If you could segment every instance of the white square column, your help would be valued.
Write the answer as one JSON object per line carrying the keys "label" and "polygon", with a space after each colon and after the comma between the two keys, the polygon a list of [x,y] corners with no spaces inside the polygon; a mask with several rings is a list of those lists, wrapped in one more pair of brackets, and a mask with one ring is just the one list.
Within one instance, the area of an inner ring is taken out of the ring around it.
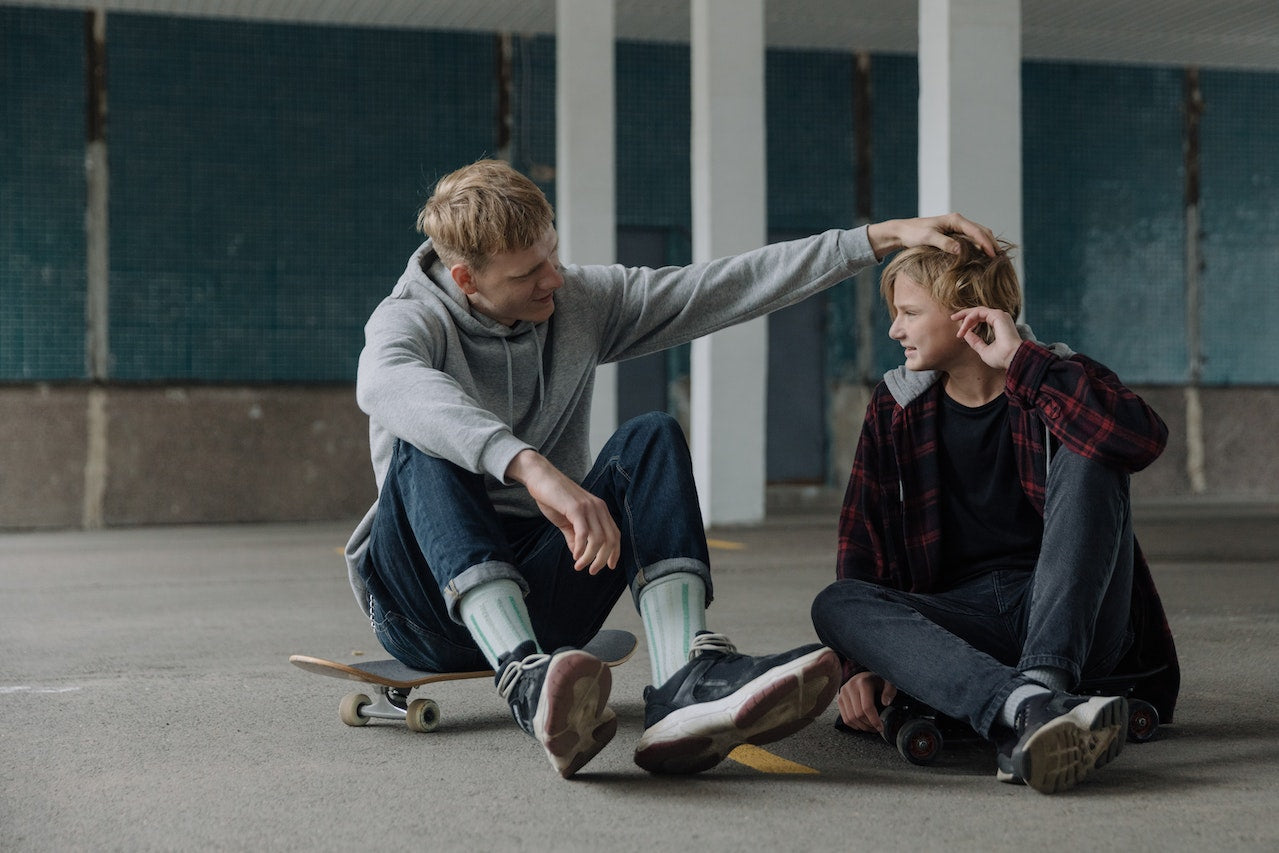
{"label": "white square column", "polygon": [[[765,62],[763,0],[692,0],[692,199],[694,260],[701,262],[750,250],[766,243]],[[706,524],[747,523],[763,520],[765,512],[767,337],[766,317],[694,341],[691,356],[691,449],[702,513]]]}
{"label": "white square column", "polygon": [[[615,28],[613,0],[557,0],[556,47],[557,79],[556,102],[556,203],[560,258],[567,264],[610,264],[616,262],[615,165]],[[617,428],[617,366],[609,363],[596,369],[590,429],[591,452],[596,455]]]}
{"label": "white square column", "polygon": [[[991,228],[999,236],[1020,246],[1022,233],[1021,66],[1021,0],[919,0],[919,215],[927,216],[956,211]],[[1016,263],[1020,277],[1023,273],[1019,251]]]}

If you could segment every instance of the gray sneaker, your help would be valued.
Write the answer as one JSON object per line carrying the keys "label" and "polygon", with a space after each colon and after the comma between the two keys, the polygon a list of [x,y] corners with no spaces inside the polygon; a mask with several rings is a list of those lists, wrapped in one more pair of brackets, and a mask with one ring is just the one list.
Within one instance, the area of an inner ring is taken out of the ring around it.
{"label": "gray sneaker", "polygon": [[534,643],[526,642],[500,659],[495,679],[500,694],[509,704],[516,723],[542,745],[552,765],[563,778],[569,778],[599,752],[614,736],[617,727],[616,714],[607,704],[611,685],[611,673],[608,666],[597,658],[581,650],[561,649],[552,654],[537,653]]}
{"label": "gray sneaker", "polygon": [[645,688],[645,730],[636,749],[634,759],[639,766],[654,773],[694,773],[706,770],[721,762],[733,748],[745,743],[760,744],[776,741],[801,729],[822,713],[834,697],[839,684],[840,667],[834,651],[816,644],[775,655],[756,658],[738,653],[723,635],[702,632],[695,638],[688,663],[661,686]]}
{"label": "gray sneaker", "polygon": [[1026,784],[1043,794],[1056,793],[1069,789],[1117,757],[1125,745],[1129,706],[1123,697],[1088,697],[1062,693],[1051,693],[1031,697],[1021,704],[1015,716],[1014,732],[999,744],[997,756],[997,779],[1004,782]]}

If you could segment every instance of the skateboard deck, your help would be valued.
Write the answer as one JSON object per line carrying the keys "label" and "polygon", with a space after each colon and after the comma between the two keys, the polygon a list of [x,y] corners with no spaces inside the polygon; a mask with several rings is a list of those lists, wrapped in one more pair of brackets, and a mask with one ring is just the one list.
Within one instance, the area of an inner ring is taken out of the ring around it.
{"label": "skateboard deck", "polygon": [[[346,695],[339,705],[339,717],[347,726],[364,726],[372,719],[402,720],[412,731],[429,732],[438,727],[441,717],[439,705],[429,698],[408,698],[414,689],[438,682],[495,677],[493,669],[459,672],[438,672],[417,670],[393,659],[382,659],[350,663],[343,663],[305,655],[290,655],[289,661],[301,669],[325,676],[358,682],[373,688],[374,696],[359,692]],[[627,630],[606,629],[601,631],[582,648],[610,666],[617,666],[629,659],[637,645],[636,637]]]}

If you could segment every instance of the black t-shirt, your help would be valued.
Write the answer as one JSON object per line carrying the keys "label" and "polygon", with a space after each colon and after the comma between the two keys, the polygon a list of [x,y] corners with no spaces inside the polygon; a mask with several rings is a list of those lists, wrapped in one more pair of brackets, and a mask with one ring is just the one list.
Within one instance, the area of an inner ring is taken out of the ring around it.
{"label": "black t-shirt", "polygon": [[1008,417],[1008,400],[1004,394],[977,409],[963,406],[944,393],[938,412],[942,531],[941,542],[944,570],[948,588],[995,569],[1033,570],[1042,543],[1043,521],[1026,497],[1020,485]]}

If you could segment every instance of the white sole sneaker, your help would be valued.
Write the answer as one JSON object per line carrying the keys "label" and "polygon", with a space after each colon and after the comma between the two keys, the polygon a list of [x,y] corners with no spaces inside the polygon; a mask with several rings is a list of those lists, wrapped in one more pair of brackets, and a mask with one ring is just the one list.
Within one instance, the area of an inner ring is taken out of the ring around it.
{"label": "white sole sneaker", "polygon": [[633,758],[640,767],[654,773],[690,774],[707,770],[721,762],[734,748],[744,743],[761,744],[773,742],[802,729],[823,712],[833,699],[839,686],[840,667],[836,654],[827,647],[768,670],[723,699],[689,705],[673,712],[643,732]]}
{"label": "white sole sneaker", "polygon": [[1014,751],[1012,763],[1018,777],[1029,786],[1042,793],[1056,793],[1069,789],[1117,757],[1125,744],[1129,712],[1126,699],[1119,697],[1094,697],[1047,722]]}
{"label": "white sole sneaker", "polygon": [[534,736],[545,750],[551,764],[563,778],[570,778],[607,745],[616,733],[617,723],[615,713],[607,704],[611,687],[611,672],[606,664],[586,652],[573,650],[556,654],[549,663],[533,722]]}

